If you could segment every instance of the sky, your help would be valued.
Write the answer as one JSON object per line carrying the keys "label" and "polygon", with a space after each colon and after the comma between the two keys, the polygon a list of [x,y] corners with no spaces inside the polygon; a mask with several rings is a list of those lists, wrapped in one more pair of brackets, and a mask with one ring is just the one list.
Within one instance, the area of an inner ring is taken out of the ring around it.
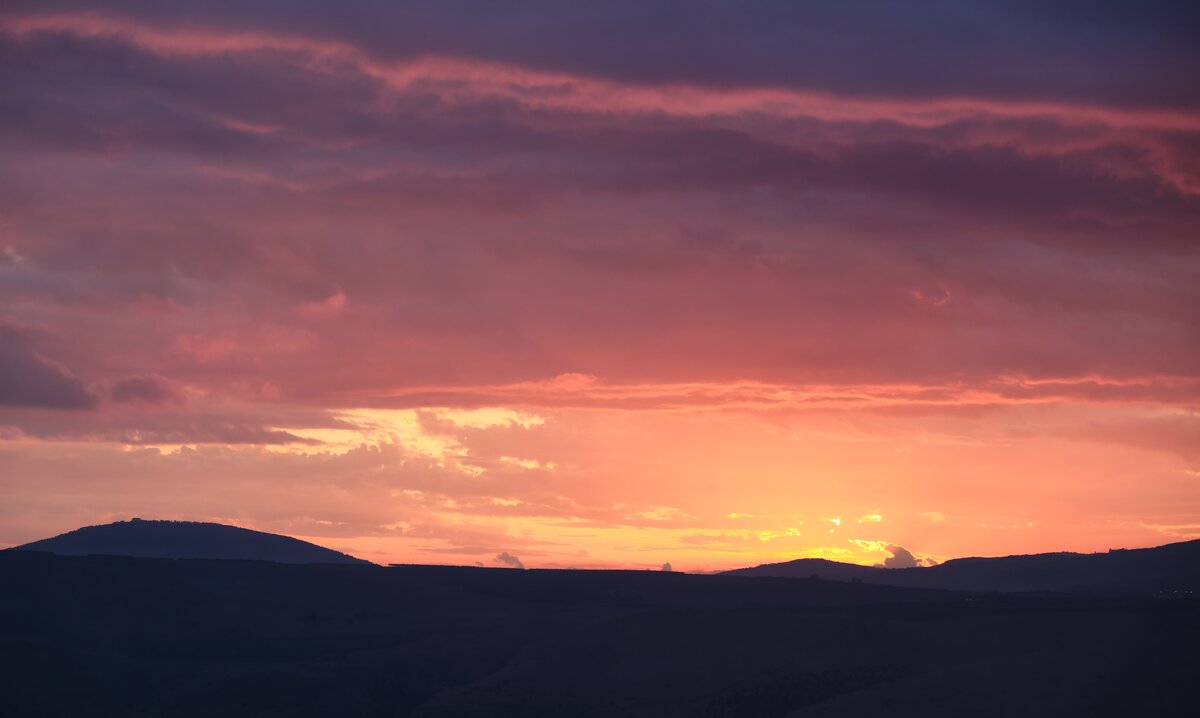
{"label": "sky", "polygon": [[806,557],[902,566],[964,556],[1142,547],[1200,537],[1200,82],[1200,8],[1169,2],[603,2],[210,2],[7,0],[0,20],[0,547],[130,517],[217,521],[299,537],[374,561],[707,571]]}

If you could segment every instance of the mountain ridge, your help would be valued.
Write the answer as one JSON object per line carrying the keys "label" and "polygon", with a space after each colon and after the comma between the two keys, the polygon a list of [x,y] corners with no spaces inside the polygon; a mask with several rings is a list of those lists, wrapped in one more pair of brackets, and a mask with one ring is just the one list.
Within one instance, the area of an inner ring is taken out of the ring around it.
{"label": "mountain ridge", "polygon": [[1037,591],[1121,594],[1168,594],[1174,591],[1195,591],[1200,589],[1200,539],[1137,549],[1111,549],[1107,552],[1089,554],[1066,552],[952,559],[932,567],[888,568],[845,564],[824,559],[801,559],[725,571],[723,575],[750,577],[817,578],[857,581],[882,585],[974,591],[1026,592]]}

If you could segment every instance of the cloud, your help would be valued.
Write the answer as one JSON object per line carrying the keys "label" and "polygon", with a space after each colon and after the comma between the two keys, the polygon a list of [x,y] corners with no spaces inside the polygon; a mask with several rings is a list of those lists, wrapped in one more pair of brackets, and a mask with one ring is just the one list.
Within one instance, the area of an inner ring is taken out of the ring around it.
{"label": "cloud", "polygon": [[111,442],[133,446],[148,445],[221,444],[318,446],[321,442],[304,434],[309,427],[340,427],[337,419],[326,412],[291,408],[261,408],[243,405],[182,404],[169,402],[155,406],[144,401],[127,400],[104,406],[97,411],[77,412],[59,416],[0,407],[0,426],[13,427],[22,437],[47,441],[71,441]]}
{"label": "cloud", "polygon": [[886,552],[891,555],[881,563],[875,565],[879,567],[896,569],[938,565],[937,561],[930,558],[918,558],[906,548],[885,541],[853,539],[849,541],[867,552]]}
{"label": "cloud", "polygon": [[968,384],[926,382],[922,384],[824,384],[774,383],[757,381],[695,382],[621,384],[595,381],[570,392],[562,392],[555,381],[531,381],[502,385],[458,387],[430,387],[392,392],[373,401],[397,407],[441,405],[474,407],[504,405],[530,405],[550,407],[586,407],[632,409],[759,409],[779,411],[866,410],[890,413],[959,413],[1013,406],[1075,402],[1122,404],[1133,403],[1187,404],[1200,400],[1200,379],[1181,377],[1151,377],[1131,380],[1109,379],[1093,376],[1032,380],[1003,376]]}
{"label": "cloud", "polygon": [[27,407],[57,409],[91,409],[97,404],[96,398],[88,392],[83,383],[77,379],[63,366],[43,356],[35,349],[32,335],[28,331],[12,325],[0,324],[0,407]]}
{"label": "cloud", "polygon": [[1188,461],[1200,461],[1200,412],[1190,409],[1166,410],[1161,409],[1132,416],[1102,421],[1095,421],[1061,430],[1065,436],[1108,444],[1118,444],[1146,450],[1173,453]]}
{"label": "cloud", "polygon": [[689,514],[682,510],[674,507],[666,506],[660,506],[653,509],[627,514],[626,518],[662,522],[668,522],[684,520],[692,518]]}
{"label": "cloud", "polygon": [[524,569],[525,567],[521,560],[516,556],[505,551],[495,556],[494,561],[503,564],[512,568]]}
{"label": "cloud", "polygon": [[[203,25],[185,7],[148,10],[139,3],[116,3],[107,15],[78,13],[87,3],[10,3],[4,15],[27,32],[73,21],[78,31],[96,36],[121,36],[180,55],[210,52],[311,53],[327,61],[345,60],[349,49],[380,65],[428,56],[462,58],[564,74],[603,78],[640,85],[796,86],[857,96],[888,95],[905,97],[978,96],[1018,99],[1065,99],[1080,104],[1114,103],[1119,106],[1194,107],[1200,100],[1187,82],[1186,70],[1200,59],[1190,38],[1194,23],[1182,20],[1171,3],[1154,3],[1133,9],[1092,12],[1085,5],[982,3],[965,9],[934,6],[901,9],[884,2],[871,3],[870,11],[857,11],[833,0],[797,5],[784,1],[763,2],[760,12],[748,15],[727,4],[700,5],[672,0],[650,6],[630,0],[596,6],[525,2],[501,9],[486,3],[413,2],[401,8],[373,4],[342,13],[335,23],[314,7],[274,1],[207,13]],[[1013,57],[1012,41],[1024,37],[1044,37],[1055,41],[1031,45],[1023,56]],[[612,37],[623,37],[621,54],[612,52]],[[1155,38],[1157,52],[1146,52],[1144,39]],[[830,37],[859,39],[857,44],[828,42]],[[1063,67],[1061,72],[1045,73],[1046,66]],[[546,43],[546,37],[570,39]],[[1086,19],[1088,32],[1077,29]]]}
{"label": "cloud", "polygon": [[[3,215],[32,230],[20,245],[33,302],[68,315],[55,293],[68,286],[105,310],[77,334],[81,357],[98,356],[125,314],[115,303],[153,293],[176,308],[159,320],[177,337],[168,355],[152,333],[133,338],[145,367],[117,366],[120,372],[153,371],[204,388],[268,381],[292,396],[326,400],[346,390],[429,406],[485,400],[480,392],[549,377],[536,401],[677,406],[705,401],[705,388],[665,387],[661,396],[623,396],[589,377],[602,375],[615,385],[662,384],[676,366],[689,380],[718,376],[772,377],[785,389],[804,377],[858,384],[969,378],[973,384],[1009,375],[1074,379],[1103,364],[1120,380],[1183,372],[1190,334],[1177,317],[1196,295],[1184,276],[1166,277],[1167,265],[1097,251],[1087,261],[1110,268],[1083,277],[1065,272],[1085,244],[1096,250],[1107,226],[1138,225],[1148,240],[1165,242],[1195,221],[1193,204],[1165,196],[1138,151],[1112,158],[1102,150],[1063,157],[1060,149],[977,147],[920,127],[903,140],[875,137],[873,127],[817,121],[839,150],[782,145],[772,125],[799,121],[785,116],[766,122],[687,118],[637,130],[578,132],[566,117],[532,127],[520,111],[493,120],[527,136],[476,131],[496,108],[485,106],[444,124],[474,128],[396,169],[394,162],[342,149],[344,137],[283,138],[277,155],[244,169],[250,156],[236,145],[188,159],[154,143],[192,130],[171,116],[144,135],[120,136],[118,144],[170,155],[169,169],[130,171],[74,157],[53,177],[33,150],[13,162],[22,179]],[[1150,381],[1147,385],[988,386],[1000,399],[1101,394],[1124,400],[1197,391]],[[972,229],[982,211],[1036,227],[990,249],[952,239]],[[467,275],[517,333],[553,337],[553,348],[509,342],[489,328],[473,290],[454,282]],[[570,197],[593,196],[629,208],[643,226],[596,232],[597,217]],[[481,217],[478,196],[517,192],[542,197],[545,204],[514,210],[504,218]],[[670,286],[690,291],[710,284],[754,290],[713,294],[687,313],[669,311]],[[349,256],[310,228],[330,219],[373,251]],[[408,134],[369,133],[382,158],[411,157]],[[743,210],[705,199],[713,191],[743,193],[772,223],[757,222]],[[1138,324],[1139,341],[1114,341],[1119,325],[1105,320],[1131,311],[1155,319]],[[588,311],[624,341],[604,345],[570,319]],[[355,299],[337,314],[339,327],[303,309],[349,293]],[[812,307],[787,336],[767,330],[788,306]],[[934,309],[911,298],[913,287],[943,287],[955,301]],[[346,167],[346,177],[293,179],[309,163]],[[446,152],[488,159],[487,170],[465,173],[446,162]],[[726,242],[696,242],[676,226],[680,214]],[[183,87],[128,89],[164,93],[163,103],[199,101]],[[380,226],[397,226],[414,238],[401,247],[379,240]],[[1030,316],[1041,316],[1051,341],[1022,340]],[[666,326],[678,327],[676,343],[637,353]],[[425,187],[440,186],[464,206],[440,209]],[[119,101],[82,97],[76,112],[47,111],[84,122],[92,103]],[[95,227],[85,207],[100,201],[113,210],[103,227]],[[419,267],[442,267],[449,285],[423,283]],[[841,228],[836,247],[817,242],[823,224]],[[408,340],[438,352],[434,362],[402,349]],[[385,125],[412,119],[404,105],[393,118],[366,118]],[[218,325],[197,309],[202,305],[234,319]],[[464,144],[469,134],[496,139],[493,147]],[[388,282],[379,265],[398,267],[399,281]],[[78,201],[50,203],[61,187]],[[371,333],[380,320],[403,331]],[[602,167],[605,177],[590,178],[579,169]],[[544,267],[553,267],[555,280],[538,283]],[[398,312],[398,306],[431,307],[424,313]],[[842,342],[821,342],[836,326]],[[238,197],[254,187],[257,206]],[[1048,198],[1035,203],[1013,186]],[[1086,216],[1087,232],[1066,225]],[[391,354],[393,362],[371,361],[372,353]],[[110,252],[95,251],[97,232]],[[139,106],[112,109],[141,116]],[[561,373],[575,363],[589,372]],[[282,351],[303,361],[277,361]],[[786,215],[800,202],[809,212]],[[1005,131],[1022,138],[1030,128]],[[942,212],[948,202],[961,217]]]}
{"label": "cloud", "polygon": [[[185,5],[10,1],[0,12],[0,307],[13,321],[34,322],[46,332],[0,329],[0,446],[45,451],[46,494],[74,496],[66,453],[109,448],[101,464],[75,463],[78,473],[123,477],[160,445],[200,446],[201,455],[159,455],[159,472],[120,496],[189,496],[217,514],[222,492],[266,521],[285,522],[260,503],[284,487],[304,530],[377,531],[403,519],[410,552],[526,550],[526,532],[636,530],[621,546],[803,549],[802,542],[760,497],[785,495],[819,515],[901,522],[923,509],[872,477],[898,475],[969,530],[971,502],[1034,493],[1051,484],[1097,515],[1137,510],[1148,522],[1179,525],[1180,465],[1195,469],[1200,254],[1200,89],[1187,74],[1200,60],[1192,19],[1161,5],[1095,12],[1075,4],[873,5],[870,13],[836,2],[767,1],[752,14],[723,3],[447,3],[365,4],[331,15],[285,0],[220,6],[200,17]],[[321,514],[355,497],[366,477],[379,478],[351,518]],[[942,466],[982,466],[968,493]],[[744,508],[737,535],[715,540],[730,506]],[[466,515],[497,522],[478,534],[453,522]],[[1044,39],[1014,57],[1013,38]],[[190,484],[160,478],[184,464]],[[1063,437],[1104,443],[1073,449]],[[88,495],[108,512],[115,497]]]}
{"label": "cloud", "polygon": [[182,404],[186,402],[186,395],[177,384],[159,376],[152,375],[128,377],[114,382],[110,388],[110,395],[113,401],[124,403],[141,403],[149,405]]}
{"label": "cloud", "polygon": [[914,556],[911,552],[900,546],[888,544],[885,549],[892,555],[883,561],[884,568],[911,568],[920,565],[919,561]]}
{"label": "cloud", "polygon": [[1156,532],[1176,539],[1191,540],[1200,538],[1200,523],[1188,524],[1159,524],[1142,522],[1142,526]]}

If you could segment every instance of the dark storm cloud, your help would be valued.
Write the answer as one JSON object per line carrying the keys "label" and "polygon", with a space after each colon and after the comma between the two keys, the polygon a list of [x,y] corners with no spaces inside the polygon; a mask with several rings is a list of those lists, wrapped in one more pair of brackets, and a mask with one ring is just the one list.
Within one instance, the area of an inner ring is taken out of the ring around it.
{"label": "dark storm cloud", "polygon": [[[1192,3],[1168,1],[1130,2],[939,1],[916,5],[879,1],[862,3],[769,1],[756,3],[625,0],[583,5],[541,0],[500,4],[479,0],[390,3],[382,0],[334,6],[321,2],[205,3],[202,9],[192,4],[141,1],[106,3],[105,13],[167,26],[186,27],[202,12],[205,23],[228,30],[266,31],[349,42],[377,56],[392,59],[437,55],[470,57],[646,83],[685,82],[732,86],[771,84],[849,93],[923,97],[957,95],[1066,100],[1118,105],[1197,107],[1200,94],[1190,76],[1200,61],[1200,13]],[[7,2],[7,14],[95,11],[95,6],[73,2],[25,2]]]}
{"label": "dark storm cloud", "polygon": [[401,203],[420,206],[459,205],[508,211],[529,209],[568,192],[760,192],[766,187],[789,193],[846,192],[926,204],[961,213],[983,213],[990,221],[1043,226],[1048,220],[1078,233],[1104,234],[1115,223],[1154,221],[1157,236],[1179,237],[1200,213],[1196,197],[1172,185],[1176,174],[1188,175],[1188,158],[1196,155],[1194,134],[1147,130],[1099,133],[1095,124],[1063,125],[1063,118],[956,118],[925,127],[903,127],[809,117],[794,118],[805,131],[782,142],[770,121],[752,113],[739,120],[653,116],[621,118],[569,109],[533,108],[475,97],[465,102],[447,102],[438,87],[388,92],[353,63],[314,67],[301,53],[257,52],[162,55],[124,45],[119,36],[85,37],[34,34],[21,41],[6,41],[5,84],[12,90],[0,111],[1,130],[16,142],[99,152],[183,152],[209,164],[268,180],[277,210],[306,208],[377,213]]}
{"label": "dark storm cloud", "polygon": [[[1195,228],[1200,221],[1200,122],[1175,78],[1194,52],[1183,40],[1195,14],[1160,3],[1128,11],[1108,6],[960,3],[851,9],[841,4],[612,3],[584,9],[560,4],[360,4],[336,10],[307,3],[215,4],[118,3],[90,13],[54,2],[8,4],[0,14],[0,157],[0,291],[5,315],[69,327],[73,342],[53,357],[107,388],[130,377],[169,376],[201,391],[269,400],[337,401],[479,401],[493,386],[584,370],[615,384],[752,377],[768,382],[992,382],[1000,376],[1065,378],[1072,396],[1180,399],[1171,377],[1189,376],[1196,343]],[[690,403],[667,392],[668,398],[622,397],[607,404]],[[1003,397],[1046,396],[1048,389],[1011,384]],[[1091,375],[1129,379],[1133,383],[1081,382]],[[568,405],[577,398],[549,395],[538,403]]]}

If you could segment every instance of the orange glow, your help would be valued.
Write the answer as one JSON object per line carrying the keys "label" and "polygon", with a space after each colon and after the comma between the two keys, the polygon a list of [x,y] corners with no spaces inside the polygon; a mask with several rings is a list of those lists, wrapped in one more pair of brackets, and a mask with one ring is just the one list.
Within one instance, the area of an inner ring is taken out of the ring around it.
{"label": "orange glow", "polygon": [[[1080,412],[1095,419],[1130,408],[1058,404],[1009,407],[989,426],[964,418],[847,415],[839,410],[793,413],[747,411],[742,405],[691,410],[556,409],[536,415],[522,410],[370,410],[342,413],[357,429],[294,431],[322,443],[269,449],[170,446],[114,453],[100,447],[29,444],[6,449],[19,475],[73,474],[83,465],[105,467],[111,481],[102,491],[81,482],[70,489],[88,504],[109,506],[88,518],[134,515],[229,521],[261,530],[283,532],[383,563],[490,563],[493,546],[512,552],[532,567],[655,567],[666,561],[683,570],[713,570],[802,557],[821,557],[872,565],[884,559],[886,544],[898,544],[928,558],[1153,545],[1200,534],[1180,509],[1195,498],[1195,480],[1184,461],[1102,436],[1083,437],[1064,430],[1063,413]],[[211,478],[171,497],[136,498],[151,478],[163,474]],[[38,502],[38,484],[9,481],[8,499],[25,505]],[[285,493],[257,508],[255,495],[278,479],[286,483]],[[40,532],[70,528],[80,517],[67,514],[37,527]],[[1153,481],[1162,488],[1153,495],[1141,493],[1130,477]],[[207,513],[204,506],[243,506],[244,514]],[[1025,426],[1025,436],[1010,435],[1007,425]],[[331,517],[314,523],[302,515]]]}
{"label": "orange glow", "polygon": [[1139,54],[1111,78],[1090,69],[1104,58],[1044,42],[1055,73],[983,54],[964,64],[959,43],[925,49],[955,72],[930,73],[928,65],[857,48],[814,77],[812,57],[780,46],[683,47],[658,36],[635,58],[593,44],[591,53],[528,45],[520,17],[481,44],[454,21],[406,44],[377,29],[296,13],[196,18],[170,11],[42,11],[0,8],[13,110],[0,147],[0,546],[19,544],[84,525],[133,516],[220,521],[296,536],[380,562],[494,564],[504,552],[531,567],[637,567],[708,571],[808,556],[875,564],[901,546],[919,559],[1156,545],[1200,536],[1200,252],[1200,98],[1150,80],[1178,73],[1182,49]]}

